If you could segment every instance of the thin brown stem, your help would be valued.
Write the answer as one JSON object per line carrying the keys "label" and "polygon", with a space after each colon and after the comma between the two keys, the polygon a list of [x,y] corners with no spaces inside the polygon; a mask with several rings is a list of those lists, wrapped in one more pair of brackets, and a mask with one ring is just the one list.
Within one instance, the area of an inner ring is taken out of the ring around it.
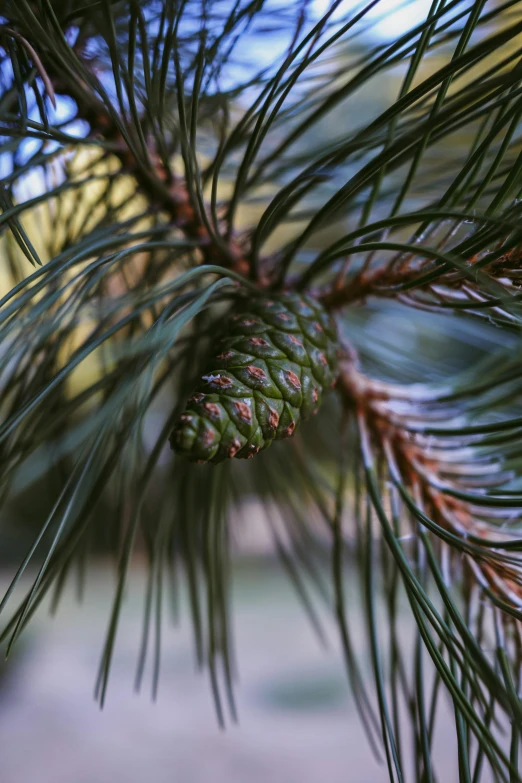
{"label": "thin brown stem", "polygon": [[469,445],[437,435],[424,436],[419,430],[419,423],[433,426],[440,418],[440,412],[436,409],[440,402],[432,390],[419,384],[409,387],[373,380],[364,374],[352,349],[350,359],[343,362],[337,387],[349,408],[358,410],[364,420],[369,439],[382,454],[393,481],[409,490],[413,503],[441,529],[448,532],[455,543],[454,552],[466,553],[478,584],[516,612],[522,612],[522,559],[518,553],[503,547],[503,543],[513,538],[499,523],[511,510],[494,509],[492,520],[484,515],[484,509],[462,496],[473,493],[475,477],[480,479],[480,487],[500,487],[507,480],[502,462],[492,454],[486,463],[474,464],[469,454]]}

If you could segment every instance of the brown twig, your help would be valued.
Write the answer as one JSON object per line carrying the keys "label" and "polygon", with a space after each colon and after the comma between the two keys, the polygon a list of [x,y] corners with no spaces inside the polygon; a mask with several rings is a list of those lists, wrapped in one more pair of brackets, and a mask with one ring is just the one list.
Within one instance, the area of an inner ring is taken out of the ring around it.
{"label": "brown twig", "polygon": [[[471,309],[474,302],[483,307],[486,302],[491,303],[492,310],[508,318],[509,314],[502,306],[496,306],[493,297],[480,287],[472,276],[468,277],[464,271],[453,269],[442,273],[433,284],[414,286],[405,294],[401,286],[420,278],[432,261],[426,258],[416,257],[410,254],[404,257],[397,256],[386,263],[372,267],[365,263],[361,271],[346,279],[344,266],[332,285],[318,295],[327,309],[337,310],[354,303],[362,303],[370,296],[392,299],[393,298],[420,309],[434,311],[439,310],[441,306],[467,302]],[[489,279],[507,297],[511,294],[519,294],[522,286],[522,248],[516,247],[498,258],[487,267],[481,268],[481,274],[487,274]],[[468,260],[469,271],[483,257],[479,253]]]}
{"label": "brown twig", "polygon": [[[422,424],[433,425],[442,414],[436,411],[437,399],[432,390],[422,385],[402,386],[371,379],[361,371],[353,349],[351,358],[343,362],[338,387],[348,406],[357,410],[365,428],[386,464],[392,480],[409,487],[418,507],[426,512],[437,525],[462,541],[462,549],[459,553],[467,551],[466,557],[473,563],[472,572],[479,586],[490,591],[522,615],[522,557],[503,548],[501,543],[513,537],[497,525],[492,525],[480,506],[450,494],[454,490],[465,492],[478,488],[502,486],[509,477],[504,470],[502,461],[491,456],[487,463],[474,463],[467,453],[468,446],[440,436],[427,436],[419,432]],[[496,515],[513,513],[509,510],[496,509]],[[467,547],[471,539],[474,544],[472,551]],[[481,546],[481,541],[495,546]]]}
{"label": "brown twig", "polygon": [[356,302],[364,302],[367,297],[371,296],[388,298],[397,296],[398,292],[393,289],[410,280],[418,273],[418,266],[414,269],[408,266],[402,266],[396,269],[389,264],[373,270],[365,270],[349,279],[340,287],[335,286],[321,293],[319,297],[326,308],[330,310],[337,310]]}

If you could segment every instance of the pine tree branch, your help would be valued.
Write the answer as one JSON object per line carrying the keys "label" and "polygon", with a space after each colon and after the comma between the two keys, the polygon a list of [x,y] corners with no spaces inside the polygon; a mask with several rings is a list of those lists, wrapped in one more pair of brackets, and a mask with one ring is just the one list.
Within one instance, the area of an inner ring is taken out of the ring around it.
{"label": "pine tree branch", "polygon": [[[94,71],[83,50],[85,45],[80,36],[72,50],[78,61],[77,71],[68,69],[60,58],[58,47],[46,46],[36,36],[32,39],[30,27],[22,31],[4,28],[3,32],[21,41],[31,56],[35,66],[45,77],[44,81],[51,99],[55,99],[56,94],[67,96],[75,101],[77,109],[76,117],[86,122],[90,130],[88,138],[99,138],[110,144],[110,150],[120,161],[123,170],[135,178],[141,191],[147,198],[151,210],[163,210],[168,216],[171,224],[181,230],[185,237],[198,243],[203,263],[223,266],[243,276],[249,276],[250,266],[242,240],[233,235],[226,243],[221,240],[218,244],[208,230],[190,194],[184,179],[168,170],[155,148],[153,136],[149,134],[146,140],[146,158],[141,160],[136,153],[137,147],[133,138],[132,127],[125,127],[123,119],[115,114],[115,109],[97,96],[86,80],[78,78],[78,73],[83,69],[89,73],[89,81],[97,82]],[[146,122],[140,117],[137,121],[142,132]]]}
{"label": "pine tree branch", "polygon": [[330,310],[337,310],[355,303],[361,303],[371,296],[387,298],[393,298],[395,288],[399,285],[409,281],[415,276],[415,271],[407,267],[395,270],[391,265],[386,265],[370,272],[364,269],[344,283],[339,284],[338,279],[331,288],[323,293],[319,297],[326,308]]}
{"label": "pine tree branch", "polygon": [[346,403],[357,410],[379,451],[391,481],[397,487],[408,510],[421,526],[438,536],[452,552],[463,556],[468,565],[467,573],[497,606],[505,610],[506,617],[522,619],[522,539],[514,537],[502,527],[518,518],[519,504],[518,495],[503,494],[503,489],[513,476],[504,466],[504,453],[495,451],[494,433],[511,432],[518,438],[519,419],[475,425],[467,423],[470,417],[451,399],[447,388],[437,392],[421,384],[403,386],[370,379],[361,369],[354,351],[350,358],[344,362],[338,385]]}
{"label": "pine tree branch", "polygon": [[514,305],[521,297],[522,267],[522,256],[519,244],[503,252],[504,244],[509,242],[509,235],[493,253],[477,253],[464,262],[458,263],[458,268],[449,264],[438,270],[432,259],[414,256],[397,256],[387,263],[371,268],[366,264],[346,281],[342,280],[343,274],[338,275],[333,284],[318,296],[328,310],[337,310],[354,303],[360,303],[371,297],[394,299],[424,310],[438,311],[448,309],[477,311],[484,310],[493,311],[498,315],[509,319]]}

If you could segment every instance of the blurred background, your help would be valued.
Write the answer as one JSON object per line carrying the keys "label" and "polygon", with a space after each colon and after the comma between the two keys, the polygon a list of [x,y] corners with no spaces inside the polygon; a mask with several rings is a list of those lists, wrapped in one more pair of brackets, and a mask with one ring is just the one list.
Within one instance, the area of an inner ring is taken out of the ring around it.
{"label": "blurred background", "polygon": [[[147,567],[139,551],[133,562],[119,630],[106,703],[102,713],[93,697],[97,668],[116,582],[114,563],[103,540],[95,544],[80,571],[69,574],[57,608],[51,597],[43,604],[7,662],[0,663],[0,783],[137,783],[143,781],[193,783],[310,783],[324,778],[331,783],[378,783],[388,780],[387,768],[373,756],[360,723],[345,675],[335,622],[329,609],[319,604],[322,633],[316,633],[277,556],[264,509],[246,489],[230,522],[235,532],[232,605],[238,723],[227,716],[224,731],[218,726],[207,672],[197,672],[186,596],[181,588],[179,607],[163,606],[159,689],[154,700],[150,660],[138,695],[134,687],[143,619]],[[509,338],[488,324],[470,329],[458,317],[431,316],[396,305],[369,303],[349,314],[342,327],[365,355],[365,335],[372,334],[372,353],[365,358],[383,372],[399,361],[410,380],[438,380],[502,344]],[[44,454],[39,454],[16,480],[15,490],[1,515],[0,584],[3,593],[31,544],[57,491]],[[426,0],[384,0],[372,10],[362,34],[338,48],[330,64],[338,73],[344,59],[347,64],[425,19],[431,4]],[[402,62],[335,109],[314,129],[311,144],[334,142],[337,135],[372,119],[395,100],[407,64]],[[251,33],[239,44],[244,56],[237,69],[272,61],[289,43],[273,29],[268,37]],[[369,668],[363,674],[372,681],[371,661],[365,654],[360,590],[353,553],[345,571],[352,633]],[[441,719],[435,743],[440,747],[439,779],[445,783],[457,781],[455,734],[451,708],[447,705],[448,720]],[[448,166],[461,155],[454,135],[427,155],[427,168]],[[69,227],[92,209],[97,193],[93,187],[92,201],[73,202],[73,196],[62,196],[63,215],[69,215]],[[13,248],[0,244],[0,284],[3,291],[10,290]],[[421,64],[419,80],[436,70],[447,57],[441,46]],[[39,192],[43,185],[34,174],[22,181],[17,194],[20,201]],[[38,214],[26,217],[28,229],[46,245],[45,224]],[[71,382],[80,386],[91,382],[96,367],[86,361]],[[253,202],[240,205],[245,224],[254,222],[264,205]],[[100,507],[100,526],[112,527],[114,508],[109,505]],[[164,410],[150,411],[145,426],[157,432]],[[328,242],[346,232],[347,219],[328,231]],[[270,240],[276,245],[285,239],[282,232],[297,230],[295,225],[278,229]],[[398,615],[406,638],[411,630],[405,606]],[[35,576],[29,570],[16,591],[22,596]],[[65,119],[71,107],[58,96],[58,111]],[[325,12],[326,0],[312,2],[315,13]],[[427,195],[419,180],[418,205],[423,204]],[[347,0],[338,9],[344,14],[355,2]],[[460,141],[466,149],[470,140],[463,131]],[[34,142],[27,141],[26,155],[31,156]],[[242,93],[239,115],[249,97]],[[69,132],[83,133],[80,121]],[[299,149],[306,156],[306,138]]]}
{"label": "blurred background", "polygon": [[[0,772],[2,783],[71,783],[111,783],[122,780],[129,783],[182,781],[186,783],[301,783],[326,779],[332,783],[386,783],[387,769],[373,759],[347,684],[334,623],[324,620],[325,642],[318,641],[288,581],[270,557],[240,558],[234,569],[234,634],[238,673],[236,692],[239,723],[218,729],[207,674],[196,673],[190,625],[187,619],[174,629],[168,621],[163,624],[161,678],[156,702],[151,701],[149,678],[144,681],[140,696],[132,691],[143,616],[144,570],[136,562],[126,598],[106,703],[102,713],[93,698],[94,681],[115,582],[109,565],[93,562],[88,569],[86,597],[79,608],[72,588],[66,592],[58,614],[51,623],[43,608],[4,669],[0,693]],[[447,721],[442,718],[438,737],[441,780],[456,781],[454,728],[449,705]],[[355,611],[351,627],[363,653],[363,621]],[[359,604],[357,580],[348,578],[347,588],[351,603]],[[369,658],[365,676],[372,678]]]}

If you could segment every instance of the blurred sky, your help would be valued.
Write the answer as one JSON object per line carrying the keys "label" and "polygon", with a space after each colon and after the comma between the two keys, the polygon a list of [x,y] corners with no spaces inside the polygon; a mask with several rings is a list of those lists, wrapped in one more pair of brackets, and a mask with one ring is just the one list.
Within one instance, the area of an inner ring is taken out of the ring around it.
{"label": "blurred sky", "polygon": [[[367,19],[373,23],[370,34],[374,37],[386,40],[390,40],[403,34],[425,20],[428,14],[431,4],[430,0],[380,0],[377,5],[368,12]],[[359,9],[364,5],[351,0],[343,0],[332,16],[334,20],[347,14],[352,9]],[[331,0],[314,0],[311,4],[314,14],[320,16],[326,13],[331,4]]]}

